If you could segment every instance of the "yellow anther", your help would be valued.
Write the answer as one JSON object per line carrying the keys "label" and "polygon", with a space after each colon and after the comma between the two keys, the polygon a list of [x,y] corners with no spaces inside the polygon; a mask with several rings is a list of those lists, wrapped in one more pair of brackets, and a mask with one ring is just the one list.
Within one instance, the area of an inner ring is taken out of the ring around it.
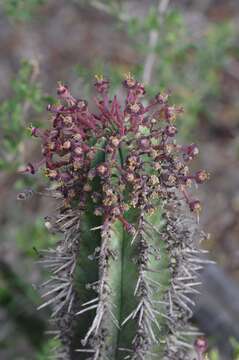
{"label": "yellow anther", "polygon": [[104,78],[102,74],[95,74],[95,76],[94,76],[96,80],[100,82],[101,80],[102,82]]}
{"label": "yellow anther", "polygon": [[124,74],[125,79],[128,80],[132,80],[133,78],[132,74],[129,72],[128,72]]}
{"label": "yellow anther", "polygon": [[134,78],[129,71],[128,73],[127,73],[124,75],[125,79],[125,83],[126,83],[128,87],[134,87],[136,83],[135,79]]}
{"label": "yellow anther", "polygon": [[34,127],[32,123],[30,125],[26,127],[26,130],[32,132],[32,128]]}
{"label": "yellow anther", "polygon": [[156,185],[159,184],[159,180],[157,176],[156,175],[152,175],[151,177],[150,175],[150,182],[152,185]]}

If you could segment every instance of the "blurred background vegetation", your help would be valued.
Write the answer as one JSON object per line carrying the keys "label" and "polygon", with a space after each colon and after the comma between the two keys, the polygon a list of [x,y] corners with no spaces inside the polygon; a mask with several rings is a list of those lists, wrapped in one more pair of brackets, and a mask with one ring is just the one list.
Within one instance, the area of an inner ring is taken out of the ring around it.
{"label": "blurred background vegetation", "polygon": [[[92,76],[96,73],[104,73],[111,80],[113,92],[118,90],[124,74],[130,71],[140,79],[145,79],[149,96],[160,90],[171,90],[173,102],[184,105],[185,113],[181,120],[181,141],[188,142],[196,141],[200,146],[201,154],[197,167],[207,168],[211,173],[211,181],[200,190],[205,206],[201,221],[206,231],[212,234],[205,246],[210,249],[212,258],[219,264],[212,270],[208,268],[203,275],[203,294],[198,303],[193,321],[207,334],[210,344],[209,359],[214,360],[239,359],[239,303],[239,228],[238,224],[239,202],[239,124],[238,120],[239,112],[239,3],[235,0],[173,0],[169,1],[139,0],[68,0],[0,0],[0,45],[1,49],[0,68],[1,91],[0,98],[0,181],[1,195],[0,309],[0,358],[5,360],[46,359],[57,342],[48,338],[47,311],[37,312],[36,308],[40,301],[37,288],[46,275],[37,262],[37,249],[46,248],[58,240],[44,228],[44,216],[50,215],[53,205],[50,200],[37,195],[31,198],[27,203],[16,200],[18,192],[30,187],[40,192],[46,182],[41,173],[33,177],[18,174],[23,164],[40,160],[40,143],[31,139],[27,129],[31,124],[47,127],[48,116],[45,109],[49,102],[54,102],[56,81],[61,80],[69,84],[77,97],[88,97],[92,88]],[[168,6],[161,14],[157,6],[163,3]],[[148,70],[149,56],[153,62]]]}

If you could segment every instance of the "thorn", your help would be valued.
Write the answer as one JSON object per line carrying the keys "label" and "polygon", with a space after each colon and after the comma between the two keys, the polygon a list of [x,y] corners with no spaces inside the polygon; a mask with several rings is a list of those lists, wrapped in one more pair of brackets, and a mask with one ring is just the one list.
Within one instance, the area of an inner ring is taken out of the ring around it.
{"label": "thorn", "polygon": [[94,227],[89,230],[91,231],[95,231],[103,228],[103,225],[99,225],[101,226]]}
{"label": "thorn", "polygon": [[37,310],[40,310],[49,305],[53,303],[57,300],[65,296],[63,295],[66,295],[66,292],[64,291],[53,298],[44,303],[37,308]]}
{"label": "thorn", "polygon": [[85,312],[87,312],[98,307],[98,304],[94,305],[93,305],[80,311],[75,314],[75,315],[79,315]]}
{"label": "thorn", "polygon": [[98,297],[94,298],[94,299],[84,303],[81,305],[83,307],[89,305],[94,302],[95,302],[99,300],[99,297]]}
{"label": "thorn", "polygon": [[64,284],[52,289],[53,290],[50,290],[44,294],[40,296],[43,298],[53,293],[65,288],[65,287],[69,286],[69,283],[65,283],[67,284]]}

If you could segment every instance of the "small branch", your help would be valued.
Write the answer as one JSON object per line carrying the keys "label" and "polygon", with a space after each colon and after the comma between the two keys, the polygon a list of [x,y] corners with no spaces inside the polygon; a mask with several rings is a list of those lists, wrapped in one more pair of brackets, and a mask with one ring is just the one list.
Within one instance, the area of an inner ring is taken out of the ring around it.
{"label": "small branch", "polygon": [[[32,72],[30,77],[29,82],[31,85],[35,83],[39,75],[40,70],[39,69],[39,64],[37,60],[35,59],[31,59],[29,62],[32,67]],[[31,102],[28,98],[23,105],[23,113],[22,117],[25,125],[27,125],[25,119],[26,118],[29,111],[31,107]]]}
{"label": "small branch", "polygon": [[[159,31],[154,29],[149,34],[149,45],[150,51],[145,60],[144,69],[142,79],[144,84],[149,84],[151,81],[154,65],[156,61],[156,57],[155,48],[157,44],[159,36]],[[102,3],[97,0],[93,0],[89,2],[89,5],[100,11],[104,12],[106,14],[110,15],[114,15],[110,6]],[[167,10],[170,0],[160,0],[158,6],[157,10],[159,19],[162,22],[164,14]],[[120,21],[127,23],[132,17],[123,12],[118,12],[117,16]]]}
{"label": "small branch", "polygon": [[[102,12],[110,16],[115,15],[114,12],[110,6],[111,5],[104,4],[101,2],[97,0],[91,0],[90,2],[89,0],[89,5]],[[118,19],[123,22],[128,22],[131,18],[131,16],[130,16],[124,12],[119,12],[117,15]]]}
{"label": "small branch", "polygon": [[[149,43],[150,51],[146,58],[144,66],[144,70],[142,78],[144,84],[149,84],[151,81],[154,65],[156,61],[156,57],[155,48],[157,44],[159,37],[159,31],[154,29],[149,34]],[[158,17],[162,22],[164,14],[167,10],[169,3],[170,0],[160,0],[158,6]]]}

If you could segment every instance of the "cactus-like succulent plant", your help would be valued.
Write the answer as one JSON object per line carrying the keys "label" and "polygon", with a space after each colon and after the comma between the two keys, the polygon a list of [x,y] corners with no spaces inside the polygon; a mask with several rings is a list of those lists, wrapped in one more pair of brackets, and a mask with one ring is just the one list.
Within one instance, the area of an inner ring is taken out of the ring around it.
{"label": "cactus-like succulent plant", "polygon": [[[198,155],[199,149],[194,143],[187,146],[177,144],[175,139],[177,132],[176,117],[183,112],[182,108],[170,105],[168,93],[160,93],[147,103],[143,100],[145,93],[144,86],[128,74],[123,83],[126,93],[125,102],[121,104],[116,95],[111,99],[108,92],[110,83],[102,77],[96,77],[95,87],[98,94],[95,98],[95,111],[90,110],[86,101],[73,97],[67,86],[59,84],[57,92],[62,104],[47,107],[52,115],[51,129],[43,130],[31,127],[32,135],[41,139],[43,159],[39,166],[44,166],[46,175],[52,183],[52,191],[58,199],[57,212],[53,220],[47,219],[47,224],[60,232],[62,238],[55,249],[42,250],[42,262],[51,272],[49,280],[42,285],[45,291],[42,295],[46,300],[38,309],[51,305],[53,310],[52,314],[56,327],[56,333],[62,342],[56,358],[66,360],[77,359],[112,360],[187,359],[187,351],[197,331],[186,324],[192,313],[193,301],[189,294],[197,293],[197,271],[201,269],[203,260],[199,257],[198,240],[203,234],[199,231],[195,221],[189,216],[190,210],[197,217],[202,208],[199,200],[192,198],[188,189],[191,185],[204,182],[209,175],[203,170],[190,174],[188,164]],[[34,174],[38,166],[28,165],[26,171]]]}

